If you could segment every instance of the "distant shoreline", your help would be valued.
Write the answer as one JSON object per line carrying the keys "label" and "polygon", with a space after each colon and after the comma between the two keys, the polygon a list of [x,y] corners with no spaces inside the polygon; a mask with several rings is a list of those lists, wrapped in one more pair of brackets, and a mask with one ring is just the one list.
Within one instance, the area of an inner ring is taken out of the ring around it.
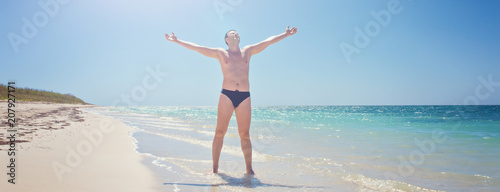
{"label": "distant shoreline", "polygon": [[16,99],[16,101],[21,101],[44,102],[60,103],[75,104],[90,104],[85,102],[81,99],[71,94],[63,94],[51,91],[42,90],[29,88],[23,88],[17,87],[13,82],[12,86],[9,82],[9,85],[0,84],[0,100],[7,100],[11,98]]}

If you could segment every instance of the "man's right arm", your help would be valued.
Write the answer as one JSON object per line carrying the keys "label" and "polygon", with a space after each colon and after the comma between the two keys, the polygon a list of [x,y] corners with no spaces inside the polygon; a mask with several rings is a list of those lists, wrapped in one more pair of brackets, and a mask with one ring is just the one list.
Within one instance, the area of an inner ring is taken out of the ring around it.
{"label": "man's right arm", "polygon": [[177,38],[173,32],[172,35],[172,36],[165,34],[166,39],[173,42],[178,44],[186,48],[191,50],[196,51],[208,57],[215,58],[219,59],[219,52],[223,51],[220,49],[222,48],[211,48],[198,45],[194,43],[184,41],[177,39]]}

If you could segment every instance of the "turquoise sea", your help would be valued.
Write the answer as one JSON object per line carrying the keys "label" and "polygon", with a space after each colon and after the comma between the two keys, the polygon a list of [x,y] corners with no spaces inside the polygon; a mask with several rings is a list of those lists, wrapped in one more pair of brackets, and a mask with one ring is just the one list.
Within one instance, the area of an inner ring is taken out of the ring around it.
{"label": "turquoise sea", "polygon": [[252,107],[251,138],[253,149],[253,164],[256,175],[252,177],[244,175],[245,167],[238,134],[236,120],[234,115],[229,125],[220,159],[220,175],[208,174],[212,164],[211,148],[217,119],[217,106],[145,106],[143,107],[100,107],[86,110],[95,113],[113,117],[136,129],[131,135],[135,140],[138,152],[148,154],[147,164],[154,170],[166,191],[436,191],[500,191],[500,106],[258,106]]}

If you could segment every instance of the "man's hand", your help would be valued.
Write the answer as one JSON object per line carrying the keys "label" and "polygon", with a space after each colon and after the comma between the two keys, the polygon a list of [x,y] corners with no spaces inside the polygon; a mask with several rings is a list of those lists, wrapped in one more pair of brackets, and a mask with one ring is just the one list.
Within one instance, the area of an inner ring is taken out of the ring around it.
{"label": "man's hand", "polygon": [[168,33],[165,34],[165,36],[168,41],[172,41],[173,42],[177,41],[177,39],[176,35],[172,32],[172,36],[168,35]]}
{"label": "man's hand", "polygon": [[286,33],[287,36],[290,36],[296,33],[297,32],[297,28],[295,27],[294,27],[291,29],[289,29],[289,26],[287,26]]}

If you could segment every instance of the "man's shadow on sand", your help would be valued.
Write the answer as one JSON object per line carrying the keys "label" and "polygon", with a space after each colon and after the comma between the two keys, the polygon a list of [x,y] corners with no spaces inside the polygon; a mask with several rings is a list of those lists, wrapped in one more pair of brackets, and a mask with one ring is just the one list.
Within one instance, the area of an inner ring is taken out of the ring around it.
{"label": "man's shadow on sand", "polygon": [[297,186],[287,185],[273,184],[263,183],[257,178],[253,175],[245,174],[243,177],[239,178],[234,177],[227,175],[223,173],[218,173],[215,175],[221,176],[219,177],[226,181],[226,183],[214,184],[205,184],[183,183],[162,183],[165,185],[178,185],[195,186],[206,187],[213,186],[211,187],[224,186],[236,186],[249,188],[264,187],[274,187],[295,188],[323,188],[325,187],[305,186]]}

